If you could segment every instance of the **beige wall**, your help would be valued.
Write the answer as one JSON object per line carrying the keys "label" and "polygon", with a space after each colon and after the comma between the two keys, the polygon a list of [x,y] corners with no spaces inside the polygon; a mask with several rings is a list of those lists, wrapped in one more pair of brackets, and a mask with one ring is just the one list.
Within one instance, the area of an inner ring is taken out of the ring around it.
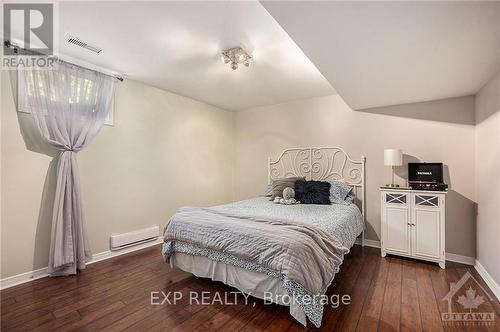
{"label": "beige wall", "polygon": [[[118,85],[115,102],[115,123],[113,127],[105,126],[88,148],[78,154],[85,212],[92,251],[96,253],[109,250],[109,234],[125,232],[157,224],[162,226],[180,205],[209,205],[230,201],[232,194],[232,113],[183,97],[128,80]],[[47,266],[50,225],[50,209],[40,209],[43,190],[46,185],[46,199],[50,201],[53,183],[53,171],[46,172],[53,157],[28,150],[20,132],[21,123],[30,150],[47,151],[45,147],[38,147],[28,118],[23,114],[19,120],[15,109],[7,75],[3,70],[1,97],[1,199],[1,278]]]}
{"label": "beige wall", "polygon": [[[352,111],[338,95],[323,97],[246,110],[234,114],[234,178],[235,198],[240,199],[262,194],[267,180],[267,156],[276,158],[283,149],[293,147],[326,146],[342,146],[356,159],[363,155],[367,156],[367,218],[368,224],[367,239],[380,240],[380,225],[379,186],[390,181],[390,168],[383,167],[383,148],[401,147],[406,155],[404,160],[443,161],[446,166],[445,175],[451,187],[447,200],[446,251],[452,253],[475,257],[474,151],[474,97],[463,97],[431,102],[359,111]],[[403,166],[398,172],[402,177],[406,177]],[[404,184],[404,180],[400,177],[397,182]]]}
{"label": "beige wall", "polygon": [[500,72],[486,85],[479,92],[476,97],[476,191],[478,206],[477,235],[477,259],[485,268],[498,284],[500,284],[500,260],[499,256],[500,248],[500,146]]}
{"label": "beige wall", "polygon": [[[105,126],[89,147],[78,154],[86,217],[93,253],[108,250],[110,234],[124,232],[156,224],[163,225],[180,205],[210,205],[262,194],[266,184],[267,156],[276,157],[284,148],[337,145],[343,147],[355,158],[367,156],[367,201],[368,239],[380,239],[379,186],[390,181],[390,169],[383,166],[383,148],[400,147],[406,153],[405,160],[442,160],[445,164],[446,181],[452,186],[447,201],[447,252],[469,256],[476,254],[474,137],[475,133],[474,96],[360,111],[353,111],[336,95],[229,113],[205,104],[132,81],[119,83],[115,103],[115,127]],[[40,207],[51,205],[41,201],[45,186],[45,198],[50,201],[53,183],[53,167],[48,171],[52,157],[44,154],[46,147],[37,145],[29,119],[16,113],[7,76],[2,74],[1,131],[1,278],[46,266],[50,228],[50,209]],[[490,235],[489,246],[478,243],[479,255],[489,270],[495,249],[494,230],[498,235],[498,223],[491,223],[478,234],[478,240]],[[398,182],[404,185],[405,171],[403,166],[398,172]],[[482,121],[478,120],[477,140],[490,140],[481,136]],[[484,88],[485,97],[495,92]],[[478,107],[486,103],[479,98]]]}

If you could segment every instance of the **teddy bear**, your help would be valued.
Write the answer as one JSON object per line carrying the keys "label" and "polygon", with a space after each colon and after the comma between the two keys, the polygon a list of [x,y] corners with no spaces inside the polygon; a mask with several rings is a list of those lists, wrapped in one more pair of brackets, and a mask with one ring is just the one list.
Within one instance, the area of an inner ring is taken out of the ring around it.
{"label": "teddy bear", "polygon": [[291,205],[300,204],[300,201],[298,201],[294,198],[295,194],[295,193],[294,189],[290,187],[286,187],[283,191],[283,197],[277,197],[274,199],[274,203],[287,205]]}

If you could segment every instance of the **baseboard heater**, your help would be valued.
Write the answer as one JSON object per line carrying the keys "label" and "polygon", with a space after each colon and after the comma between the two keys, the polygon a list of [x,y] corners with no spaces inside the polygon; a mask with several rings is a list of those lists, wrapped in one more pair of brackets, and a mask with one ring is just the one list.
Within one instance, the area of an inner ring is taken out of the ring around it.
{"label": "baseboard heater", "polygon": [[115,234],[111,235],[110,240],[111,251],[117,250],[136,245],[151,241],[157,240],[159,236],[159,228],[157,225],[150,227],[121,234]]}

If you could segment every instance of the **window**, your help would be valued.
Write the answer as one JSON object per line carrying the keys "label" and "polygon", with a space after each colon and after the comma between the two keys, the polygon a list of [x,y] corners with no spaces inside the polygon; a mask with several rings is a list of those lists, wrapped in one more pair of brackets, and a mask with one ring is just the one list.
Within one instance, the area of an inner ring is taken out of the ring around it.
{"label": "window", "polygon": [[[56,86],[65,84],[68,79],[70,92],[69,95],[69,104],[78,103],[93,102],[93,98],[92,94],[94,82],[90,79],[82,78],[78,78],[72,75],[66,75],[62,74],[56,70],[31,70],[27,82],[18,78],[17,90],[18,102],[18,111],[24,113],[31,113],[30,108],[31,99],[35,97],[35,84],[39,85],[37,88],[40,96],[50,95],[50,100],[56,105],[63,95],[67,95],[67,91],[58,91]],[[113,126],[114,124],[114,95],[113,95],[109,111],[103,124]],[[42,86],[46,80],[53,82],[57,80],[62,81],[57,83],[52,84],[48,87]],[[33,76],[38,75],[38,77]]]}

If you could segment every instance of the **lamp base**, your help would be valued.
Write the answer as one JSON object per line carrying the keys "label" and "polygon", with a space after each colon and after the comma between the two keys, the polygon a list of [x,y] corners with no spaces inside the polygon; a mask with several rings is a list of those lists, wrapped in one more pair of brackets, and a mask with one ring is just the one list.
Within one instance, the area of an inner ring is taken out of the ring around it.
{"label": "lamp base", "polygon": [[397,184],[386,184],[385,187],[394,188],[398,188],[401,186]]}

